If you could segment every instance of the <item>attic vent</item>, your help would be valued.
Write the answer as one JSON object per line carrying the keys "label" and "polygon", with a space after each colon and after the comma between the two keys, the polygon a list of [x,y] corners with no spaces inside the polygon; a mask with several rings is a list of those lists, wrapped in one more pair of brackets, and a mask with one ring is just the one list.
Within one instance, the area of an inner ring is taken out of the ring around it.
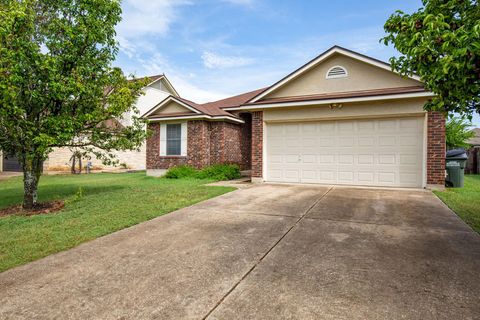
{"label": "attic vent", "polygon": [[327,79],[338,78],[347,77],[348,74],[346,69],[344,67],[338,66],[334,66],[328,70],[326,77]]}

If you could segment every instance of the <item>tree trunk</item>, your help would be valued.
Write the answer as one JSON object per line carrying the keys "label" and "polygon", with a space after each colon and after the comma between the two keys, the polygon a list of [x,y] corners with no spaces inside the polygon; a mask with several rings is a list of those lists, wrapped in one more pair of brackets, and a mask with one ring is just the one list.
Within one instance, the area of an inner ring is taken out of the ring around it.
{"label": "tree trunk", "polygon": [[23,164],[24,184],[24,193],[23,208],[28,209],[33,209],[37,204],[37,194],[38,184],[42,171],[43,162],[37,158],[31,160],[26,158]]}

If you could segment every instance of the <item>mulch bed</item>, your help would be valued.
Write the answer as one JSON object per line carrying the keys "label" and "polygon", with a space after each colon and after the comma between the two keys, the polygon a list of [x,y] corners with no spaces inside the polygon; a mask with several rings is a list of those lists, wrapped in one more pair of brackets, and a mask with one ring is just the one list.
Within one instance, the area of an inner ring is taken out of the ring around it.
{"label": "mulch bed", "polygon": [[28,216],[46,214],[52,213],[63,209],[65,205],[64,201],[52,201],[50,202],[45,202],[37,204],[36,208],[30,209],[25,209],[20,205],[16,205],[5,208],[0,210],[0,217],[11,215],[19,215]]}

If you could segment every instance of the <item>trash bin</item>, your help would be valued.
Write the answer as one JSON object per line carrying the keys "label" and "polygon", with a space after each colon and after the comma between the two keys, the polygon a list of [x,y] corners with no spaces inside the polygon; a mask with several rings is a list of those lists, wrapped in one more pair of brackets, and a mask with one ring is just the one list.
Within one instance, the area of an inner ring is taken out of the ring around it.
{"label": "trash bin", "polygon": [[447,173],[446,182],[446,186],[449,187],[460,188],[464,186],[464,171],[466,162],[468,158],[466,151],[462,149],[458,149],[452,150],[447,151],[446,158],[446,169]]}

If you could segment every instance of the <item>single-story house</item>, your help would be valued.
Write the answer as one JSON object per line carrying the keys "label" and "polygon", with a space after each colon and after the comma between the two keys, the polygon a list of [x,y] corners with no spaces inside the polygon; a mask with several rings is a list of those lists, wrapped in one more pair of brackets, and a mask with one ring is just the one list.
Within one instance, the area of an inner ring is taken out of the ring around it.
{"label": "single-story house", "polygon": [[[178,93],[164,74],[148,76],[149,85],[142,89],[143,94],[138,99],[135,106],[139,111],[140,115],[146,112],[169,96],[178,97]],[[94,169],[101,170],[115,170],[125,168],[136,170],[146,170],[146,146],[144,143],[138,150],[116,151],[112,151],[119,163],[115,166],[107,166],[93,156],[89,159],[83,159],[83,166],[87,165],[87,161],[91,163]],[[55,172],[69,171],[71,166],[71,159],[73,152],[71,148],[64,147],[62,148],[56,148],[49,154],[48,158],[44,163],[44,173]],[[4,155],[0,152],[0,171],[22,171],[21,167],[16,157]],[[115,125],[121,125],[126,126],[131,124],[133,112],[125,113],[124,118],[115,120]]]}
{"label": "single-story house", "polygon": [[155,133],[147,140],[147,175],[162,175],[169,167],[187,164],[198,168],[217,163],[236,163],[243,169],[251,169],[252,181],[333,184],[398,187],[426,187],[432,185],[444,185],[445,171],[445,119],[441,113],[423,111],[424,103],[434,94],[426,91],[418,76],[403,77],[392,71],[389,64],[353,51],[336,45],[278,81],[271,86],[218,101],[200,104],[171,95],[142,115],[150,121],[148,127]]}

